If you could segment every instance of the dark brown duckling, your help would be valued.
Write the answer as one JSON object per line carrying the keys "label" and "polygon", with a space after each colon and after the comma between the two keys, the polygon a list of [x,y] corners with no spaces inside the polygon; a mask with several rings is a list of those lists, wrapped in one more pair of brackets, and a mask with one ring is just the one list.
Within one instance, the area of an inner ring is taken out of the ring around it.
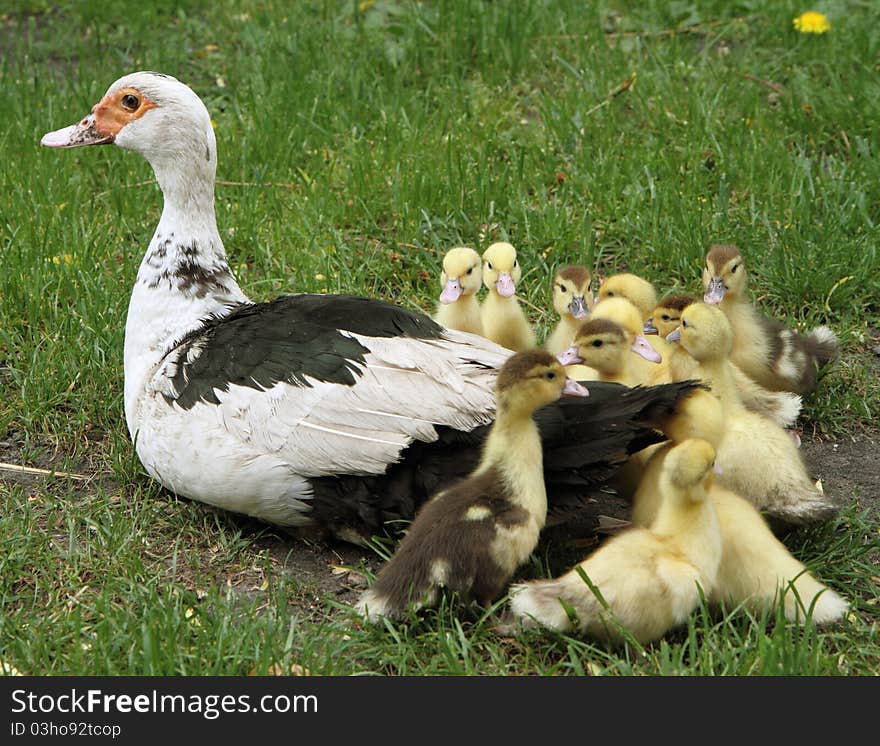
{"label": "dark brown duckling", "polygon": [[513,355],[501,368],[496,385],[497,417],[485,442],[480,463],[469,477],[432,497],[417,514],[395,554],[380,571],[372,587],[365,592],[355,608],[371,622],[381,617],[402,618],[409,611],[435,605],[441,590],[458,593],[462,600],[489,605],[502,593],[509,579],[534,549],[547,516],[547,496],[544,481],[541,438],[532,416],[535,410],[558,399],[562,395],[587,396],[587,389],[565,376],[562,365],[546,351],[534,350]]}
{"label": "dark brown duckling", "polygon": [[704,300],[707,304],[716,305],[724,312],[733,329],[734,345],[730,358],[744,373],[768,389],[790,391],[804,396],[816,389],[818,369],[839,356],[839,339],[828,326],[818,326],[804,336],[788,329],[780,322],[761,315],[749,300],[747,293],[747,274],[743,256],[737,246],[720,244],[710,247],[703,272]]}

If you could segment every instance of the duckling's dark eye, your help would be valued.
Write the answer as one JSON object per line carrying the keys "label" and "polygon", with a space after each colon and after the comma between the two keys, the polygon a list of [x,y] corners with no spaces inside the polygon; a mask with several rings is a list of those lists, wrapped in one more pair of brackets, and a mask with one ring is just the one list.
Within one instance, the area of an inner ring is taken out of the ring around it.
{"label": "duckling's dark eye", "polygon": [[663,314],[661,317],[661,319],[665,321],[669,321],[670,320],[670,316],[667,314]]}
{"label": "duckling's dark eye", "polygon": [[606,292],[606,297],[614,297],[614,293],[613,291],[610,291]]}
{"label": "duckling's dark eye", "polygon": [[564,284],[560,283],[558,286],[559,288],[562,292],[566,292],[566,287]]}
{"label": "duckling's dark eye", "polygon": [[466,274],[469,275],[471,275],[473,271],[474,267],[472,267],[468,269]]}
{"label": "duckling's dark eye", "polygon": [[139,106],[140,102],[137,96],[131,93],[127,93],[121,97],[120,102],[123,108],[129,111],[135,111]]}
{"label": "duckling's dark eye", "polygon": [[557,374],[553,371],[548,371],[546,374],[546,378],[549,380],[555,380]]}
{"label": "duckling's dark eye", "polygon": [[687,326],[688,328],[688,323],[683,319],[681,321],[681,326],[686,328]]}
{"label": "duckling's dark eye", "polygon": [[736,265],[736,264],[731,267],[731,274],[737,273],[736,272],[736,271],[739,265]]}
{"label": "duckling's dark eye", "polygon": [[515,269],[518,265],[518,261],[516,259],[513,264],[513,266]]}
{"label": "duckling's dark eye", "polygon": [[487,267],[490,271],[491,270],[493,269],[492,264],[489,260],[487,263]]}
{"label": "duckling's dark eye", "polygon": [[603,341],[601,340],[595,340],[591,343],[593,347],[598,348],[603,346]]}

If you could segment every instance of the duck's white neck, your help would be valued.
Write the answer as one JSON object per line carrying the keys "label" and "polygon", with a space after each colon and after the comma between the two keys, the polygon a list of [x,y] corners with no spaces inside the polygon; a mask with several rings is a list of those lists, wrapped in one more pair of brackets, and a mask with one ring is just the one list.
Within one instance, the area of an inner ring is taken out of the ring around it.
{"label": "duck's white neck", "polygon": [[182,158],[154,158],[151,162],[164,196],[164,207],[160,221],[140,265],[129,305],[125,338],[125,409],[130,431],[134,437],[138,419],[137,405],[162,359],[186,333],[198,327],[211,315],[225,315],[232,306],[248,300],[230,270],[216,223],[214,208],[214,181],[216,152],[207,146]]}

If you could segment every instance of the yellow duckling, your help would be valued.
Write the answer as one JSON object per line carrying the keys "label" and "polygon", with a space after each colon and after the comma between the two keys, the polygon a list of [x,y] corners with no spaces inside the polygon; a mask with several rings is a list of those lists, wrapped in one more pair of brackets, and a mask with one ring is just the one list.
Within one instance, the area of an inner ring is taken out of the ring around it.
{"label": "yellow duckling", "polygon": [[599,286],[597,302],[607,298],[616,297],[621,297],[631,302],[637,309],[643,321],[650,316],[657,304],[657,293],[652,283],[634,274],[628,273],[622,273],[606,277]]}
{"label": "yellow duckling", "polygon": [[[639,313],[640,321],[644,323],[650,317],[657,305],[657,293],[652,283],[632,273],[622,273],[607,277],[599,287],[597,302],[602,302],[609,298],[622,298],[627,300],[635,306]],[[647,339],[655,349],[664,359],[672,351],[671,347],[665,340],[665,336],[652,336]]]}
{"label": "yellow duckling", "polygon": [[522,309],[515,294],[517,284],[522,276],[515,249],[510,243],[498,242],[489,246],[483,254],[483,282],[489,291],[481,306],[481,313],[484,335],[491,340],[511,350],[522,351],[531,349],[536,346],[535,334]]}
{"label": "yellow duckling", "polygon": [[749,301],[747,294],[747,276],[744,258],[735,245],[713,245],[707,254],[703,277],[706,303],[719,306],[727,317],[733,329],[734,339],[731,361],[750,377],[768,389],[790,391],[804,395],[816,389],[818,369],[839,356],[839,340],[827,326],[818,326],[806,335],[801,335],[787,328],[779,322],[762,316]]}
{"label": "yellow duckling", "polygon": [[555,356],[571,345],[580,324],[589,316],[593,303],[591,291],[591,273],[586,267],[574,265],[560,268],[554,276],[552,289],[554,310],[559,314],[560,320],[546,341],[544,346],[547,351]]}
{"label": "yellow duckling", "polygon": [[[732,608],[741,604],[756,613],[783,598],[786,619],[803,623],[808,609],[812,608],[811,617],[815,624],[832,623],[842,618],[848,608],[847,602],[814,578],[777,538],[756,508],[747,500],[720,485],[723,467],[719,467],[722,471],[709,489],[709,496],[715,506],[721,531],[722,555],[715,587],[708,592],[710,602]],[[724,421],[720,402],[706,391],[696,391],[688,397],[661,427],[671,440],[656,451],[645,468],[641,482],[633,498],[632,524],[647,527],[655,521],[660,507],[659,486],[667,456],[675,445],[690,437],[701,437],[718,449],[724,433]]]}
{"label": "yellow duckling", "polygon": [[[838,502],[828,497],[813,484],[796,444],[786,431],[769,418],[744,408],[733,381],[729,360],[732,343],[732,329],[725,315],[718,308],[702,303],[694,303],[685,308],[681,317],[681,326],[668,337],[668,341],[679,341],[682,347],[699,365],[699,379],[711,387],[712,393],[719,399],[724,419],[724,436],[718,448],[718,462],[722,470],[721,483],[736,493],[746,498],[759,509],[789,524],[801,524],[827,519],[839,509]],[[693,377],[690,364],[687,368],[688,378]],[[673,357],[672,374],[676,381]]]}
{"label": "yellow duckling", "polygon": [[547,506],[540,434],[532,416],[536,410],[564,395],[587,396],[587,390],[567,377],[558,361],[544,350],[535,350],[514,355],[503,364],[496,382],[496,418],[484,444],[481,461],[470,477],[438,493],[420,509],[391,560],[381,569],[372,587],[362,595],[356,610],[371,621],[380,617],[401,618],[411,609],[415,610],[436,604],[440,590],[457,593],[464,599],[488,605],[500,595],[510,577],[535,547],[546,520]]}
{"label": "yellow duckling", "polygon": [[440,282],[442,289],[434,319],[445,327],[475,334],[483,335],[483,328],[477,294],[482,286],[482,263],[480,255],[473,248],[457,247],[449,250],[443,258]]}
{"label": "yellow duckling", "polygon": [[[769,417],[782,427],[790,427],[795,423],[801,410],[802,402],[800,395],[785,391],[771,391],[765,388],[746,375],[738,366],[730,361],[730,368],[736,390],[745,407]],[[682,312],[688,306],[698,300],[694,295],[677,294],[666,297],[660,301],[650,317],[645,323],[645,335],[657,334],[665,339],[679,326]],[[675,369],[675,380],[683,380],[699,376],[697,369],[699,365],[690,355],[679,346],[671,344],[671,350],[664,358],[664,365],[650,381],[655,384],[674,380],[670,370]]]}
{"label": "yellow duckling", "polygon": [[689,439],[671,449],[663,463],[663,471],[658,484],[660,507],[650,528],[634,527],[613,536],[577,566],[558,579],[529,582],[512,586],[510,605],[513,614],[527,626],[535,623],[564,632],[572,631],[612,643],[622,643],[626,638],[621,627],[642,644],[658,639],[671,629],[684,623],[700,602],[701,593],[710,593],[715,585],[722,554],[721,533],[714,505],[706,493],[712,482],[715,451],[707,441]]}

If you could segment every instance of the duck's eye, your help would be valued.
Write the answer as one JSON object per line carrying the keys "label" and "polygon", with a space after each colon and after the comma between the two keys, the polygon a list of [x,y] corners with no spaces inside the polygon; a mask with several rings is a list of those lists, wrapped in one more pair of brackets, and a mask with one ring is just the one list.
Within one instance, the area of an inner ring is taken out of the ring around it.
{"label": "duck's eye", "polygon": [[556,376],[557,376],[556,372],[552,371],[548,371],[545,375],[548,380],[555,380]]}
{"label": "duck's eye", "polygon": [[607,296],[605,297],[614,297],[614,292],[612,291],[607,291],[605,295]]}
{"label": "duck's eye", "polygon": [[664,321],[668,321],[670,320],[670,316],[667,314],[663,314],[660,318]]}
{"label": "duck's eye", "polygon": [[566,287],[564,284],[560,283],[558,286],[559,288],[562,292],[566,292]]}
{"label": "duck's eye", "polygon": [[737,269],[739,265],[736,265],[736,264],[731,267],[731,274],[735,274]]}
{"label": "duck's eye", "polygon": [[603,341],[601,340],[595,340],[592,342],[592,346],[596,348],[599,348],[603,346]]}
{"label": "duck's eye", "polygon": [[473,271],[474,268],[472,267],[468,269],[466,274],[469,275],[471,275]]}
{"label": "duck's eye", "polygon": [[681,326],[685,328],[689,327],[688,326],[688,323],[683,319],[681,321]]}
{"label": "duck's eye", "polygon": [[137,96],[131,93],[127,93],[121,97],[120,102],[123,108],[129,111],[135,111],[140,106],[140,102]]}
{"label": "duck's eye", "polygon": [[516,259],[513,264],[514,269],[515,268],[518,267],[518,262]]}
{"label": "duck's eye", "polygon": [[491,270],[493,269],[491,261],[487,261],[487,267],[490,271]]}

